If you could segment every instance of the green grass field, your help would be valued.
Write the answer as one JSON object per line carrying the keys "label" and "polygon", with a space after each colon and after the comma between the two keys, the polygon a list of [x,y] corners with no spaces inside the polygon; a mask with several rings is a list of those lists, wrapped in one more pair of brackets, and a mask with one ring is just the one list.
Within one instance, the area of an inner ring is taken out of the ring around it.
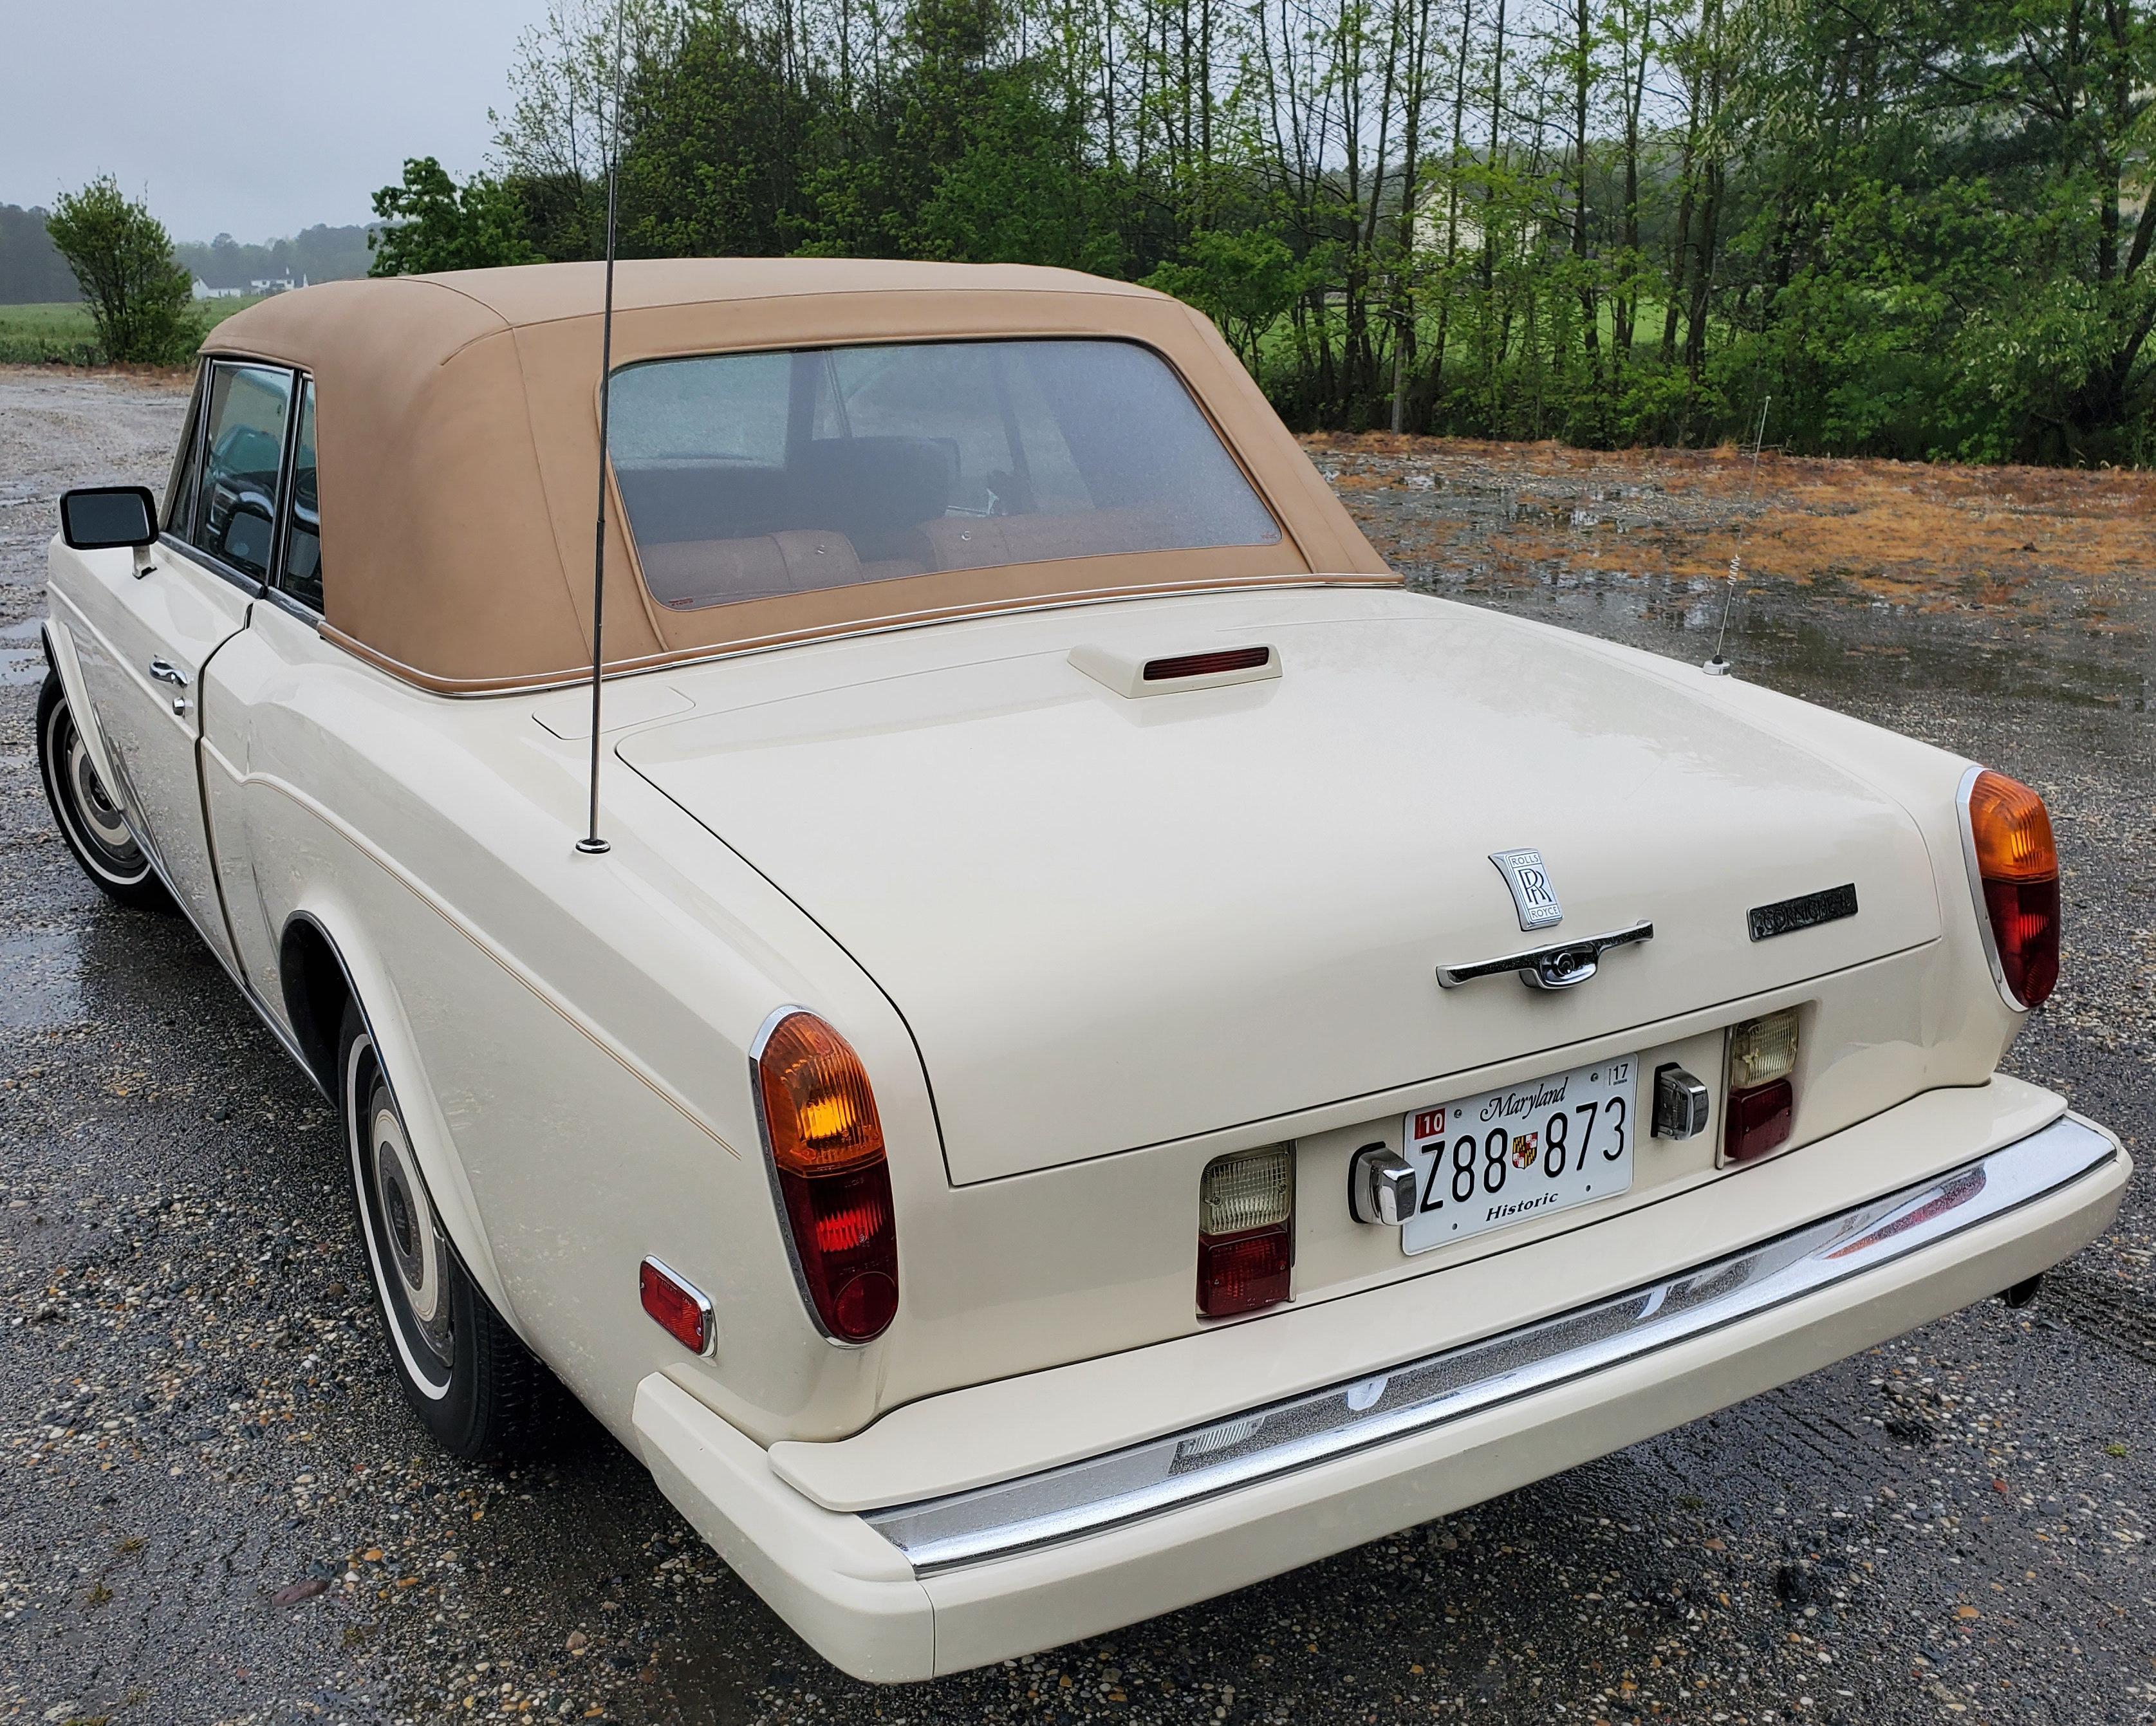
{"label": "green grass field", "polygon": [[[0,363],[54,363],[90,367],[105,363],[87,304],[81,302],[0,305]],[[199,302],[195,311],[205,332],[234,313],[258,302],[254,297]]]}

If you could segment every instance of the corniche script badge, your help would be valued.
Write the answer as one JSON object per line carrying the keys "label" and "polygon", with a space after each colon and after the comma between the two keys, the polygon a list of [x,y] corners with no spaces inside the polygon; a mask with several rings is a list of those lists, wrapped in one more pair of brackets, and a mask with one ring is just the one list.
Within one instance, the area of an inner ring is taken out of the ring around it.
{"label": "corniche script badge", "polygon": [[1521,930],[1530,932],[1551,927],[1561,922],[1563,913],[1539,850],[1531,847],[1489,854],[1491,861],[1501,871],[1514,901]]}
{"label": "corniche script badge", "polygon": [[1751,909],[1747,914],[1750,940],[1756,943],[1857,915],[1859,907],[1853,882]]}

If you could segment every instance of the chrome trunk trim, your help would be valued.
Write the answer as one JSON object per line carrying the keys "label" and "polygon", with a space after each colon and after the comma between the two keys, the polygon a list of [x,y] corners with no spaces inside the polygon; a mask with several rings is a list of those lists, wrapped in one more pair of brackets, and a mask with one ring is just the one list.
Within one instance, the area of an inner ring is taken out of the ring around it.
{"label": "chrome trunk trim", "polygon": [[1628,1293],[1376,1374],[1075,1463],[963,1492],[867,1513],[863,1519],[897,1546],[921,1575],[1076,1539],[1437,1426],[1697,1337],[1851,1279],[1996,1218],[2087,1174],[2118,1154],[2108,1138],[2069,1116],[1956,1169]]}

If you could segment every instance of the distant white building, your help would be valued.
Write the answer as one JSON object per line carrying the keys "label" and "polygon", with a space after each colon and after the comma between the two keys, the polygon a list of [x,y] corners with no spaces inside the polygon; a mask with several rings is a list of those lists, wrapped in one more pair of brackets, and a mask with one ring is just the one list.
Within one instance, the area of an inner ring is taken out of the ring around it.
{"label": "distant white building", "polygon": [[192,296],[198,301],[216,300],[242,297],[245,290],[236,287],[210,287],[198,277],[192,283]]}
{"label": "distant white building", "polygon": [[288,275],[278,278],[256,279],[250,283],[248,291],[256,295],[267,296],[292,290],[308,285],[305,274],[296,282]]}

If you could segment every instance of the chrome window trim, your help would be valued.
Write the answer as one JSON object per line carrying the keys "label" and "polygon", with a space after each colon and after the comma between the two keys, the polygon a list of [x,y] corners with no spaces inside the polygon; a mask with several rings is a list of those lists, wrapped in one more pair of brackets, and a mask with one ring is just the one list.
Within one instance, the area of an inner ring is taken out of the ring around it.
{"label": "chrome window trim", "polygon": [[160,501],[158,513],[159,538],[163,539],[171,531],[168,515],[181,488],[181,475],[192,467],[198,470],[210,362],[202,361],[198,363],[197,376],[189,405],[183,438],[176,451],[165,495]]}
{"label": "chrome window trim", "polygon": [[1646,1286],[1511,1331],[1113,1451],[999,1483],[866,1513],[862,1519],[901,1549],[919,1576],[1077,1539],[1424,1432],[1700,1337],[1837,1285],[1990,1220],[2089,1175],[2119,1154],[2107,1135],[2069,1115],[2042,1129],[1955,1169]]}
{"label": "chrome window trim", "polygon": [[2015,1014],[2025,1015],[2030,1009],[2016,996],[2005,978],[1985,896],[1973,831],[1971,804],[1974,785],[1985,770],[1980,764],[1971,764],[1963,774],[1957,793],[1958,824],[1966,877],[1983,949],[1994,982],[2003,1000]]}
{"label": "chrome window trim", "polygon": [[[269,574],[273,577],[280,566],[276,560],[281,552],[297,416],[297,381],[302,374],[291,365],[243,357],[212,355],[204,357],[204,380],[218,367],[282,372],[295,381],[281,443]],[[160,537],[210,573],[224,579],[257,599],[272,589],[273,580],[252,575],[187,537],[177,540],[167,532]],[[206,460],[210,389],[206,388],[198,434],[198,462]],[[203,499],[198,476],[194,521],[189,524],[190,534],[199,521]]]}
{"label": "chrome window trim", "polygon": [[[264,583],[262,596],[310,624],[320,624],[326,613],[295,596],[284,585],[289,573],[286,563],[294,517],[293,500],[296,482],[296,456],[301,418],[300,398],[315,388],[313,375],[304,368],[294,367],[293,405],[280,481],[279,509],[271,578]],[[317,426],[316,460],[320,469],[319,429]]]}

